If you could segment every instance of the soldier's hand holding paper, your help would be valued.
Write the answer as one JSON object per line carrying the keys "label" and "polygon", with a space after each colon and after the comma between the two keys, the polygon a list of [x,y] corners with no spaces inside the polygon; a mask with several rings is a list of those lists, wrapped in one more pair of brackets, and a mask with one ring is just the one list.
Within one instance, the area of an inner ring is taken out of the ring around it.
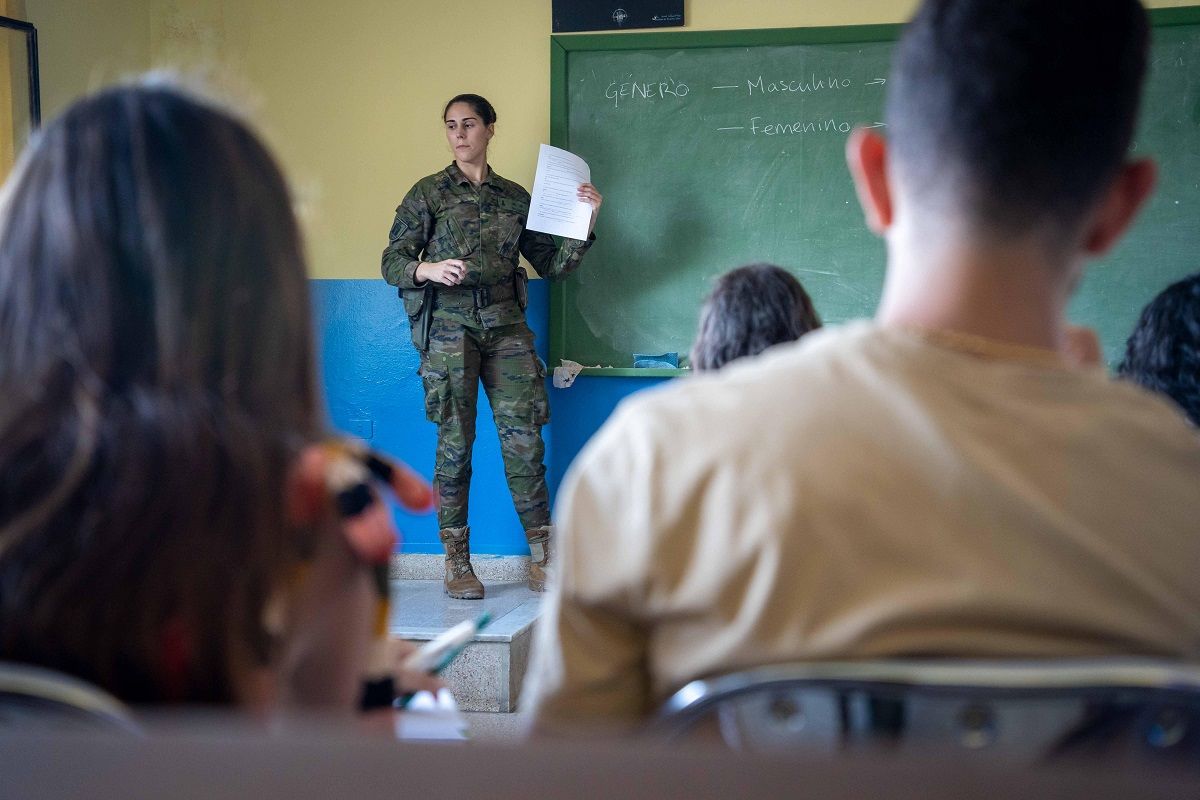
{"label": "soldier's hand holding paper", "polygon": [[562,149],[541,144],[526,228],[532,230],[578,240],[586,240],[589,236],[602,200],[601,195],[591,183],[590,169],[586,162],[574,154]]}
{"label": "soldier's hand holding paper", "polygon": [[582,201],[588,203],[591,208],[588,234],[590,235],[594,227],[598,212],[602,202],[602,196],[593,184],[589,183],[584,183],[577,189],[577,197]]}

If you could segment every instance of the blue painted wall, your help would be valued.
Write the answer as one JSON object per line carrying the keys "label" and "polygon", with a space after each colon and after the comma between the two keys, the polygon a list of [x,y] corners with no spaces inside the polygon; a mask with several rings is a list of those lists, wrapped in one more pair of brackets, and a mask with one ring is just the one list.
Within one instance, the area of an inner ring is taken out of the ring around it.
{"label": "blue painted wall", "polygon": [[[425,418],[421,378],[417,377],[418,357],[411,344],[409,326],[393,287],[380,280],[312,280],[321,370],[329,417],[335,428],[370,441],[373,446],[403,460],[426,477],[432,477],[437,428]],[[661,383],[662,379],[579,377],[571,388],[560,391],[549,386],[552,420],[543,432],[547,447],[548,482],[553,496],[569,464],[622,398],[631,393]],[[529,552],[507,490],[497,436],[486,396],[481,386],[470,505],[473,553],[505,555]],[[396,518],[404,537],[402,551],[412,553],[441,553],[434,516],[416,517],[396,510]],[[548,281],[530,282],[529,324],[536,336],[539,355],[547,359]]]}
{"label": "blue painted wall", "polygon": [[669,379],[660,378],[600,377],[579,376],[569,389],[551,389],[551,403],[555,432],[552,450],[549,455],[548,474],[552,492],[556,490],[569,466],[583,446],[604,422],[623,398],[637,391],[656,386]]}

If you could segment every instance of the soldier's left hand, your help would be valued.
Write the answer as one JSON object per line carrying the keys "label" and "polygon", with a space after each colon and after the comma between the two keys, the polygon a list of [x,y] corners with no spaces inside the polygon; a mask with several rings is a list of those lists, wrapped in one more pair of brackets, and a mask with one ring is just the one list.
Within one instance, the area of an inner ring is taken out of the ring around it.
{"label": "soldier's left hand", "polygon": [[577,196],[581,201],[586,202],[591,206],[591,215],[589,225],[589,235],[594,227],[603,197],[592,183],[585,183],[580,185],[577,191]]}

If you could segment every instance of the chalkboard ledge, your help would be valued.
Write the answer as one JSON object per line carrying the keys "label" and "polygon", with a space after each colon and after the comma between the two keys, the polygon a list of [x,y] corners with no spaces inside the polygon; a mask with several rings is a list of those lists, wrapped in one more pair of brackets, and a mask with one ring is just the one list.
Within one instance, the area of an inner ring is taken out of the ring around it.
{"label": "chalkboard ledge", "polygon": [[693,371],[689,368],[639,368],[617,367],[585,367],[579,374],[585,376],[624,377],[645,377],[650,378],[675,377],[688,374]]}

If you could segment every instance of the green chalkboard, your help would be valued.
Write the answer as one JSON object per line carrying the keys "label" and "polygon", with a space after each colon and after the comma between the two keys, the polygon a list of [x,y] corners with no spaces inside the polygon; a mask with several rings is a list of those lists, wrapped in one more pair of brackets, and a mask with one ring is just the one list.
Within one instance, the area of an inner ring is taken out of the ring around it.
{"label": "green chalkboard", "polygon": [[[772,261],[790,269],[805,284],[827,324],[872,316],[881,292],[885,261],[884,245],[865,228],[844,159],[844,141],[854,124],[879,125],[896,25],[725,32],[552,36],[552,143],[583,156],[605,198],[595,244],[575,276],[554,286],[551,296],[551,356],[604,367],[631,368],[632,353],[687,352],[693,339],[700,304],[716,275],[750,261]],[[1159,159],[1160,189],[1132,232],[1108,258],[1094,264],[1069,308],[1072,321],[1098,329],[1110,364],[1119,361],[1124,341],[1143,305],[1168,283],[1200,269],[1200,7],[1152,11],[1154,39],[1150,76],[1135,149]],[[619,368],[599,374],[651,374]]]}

